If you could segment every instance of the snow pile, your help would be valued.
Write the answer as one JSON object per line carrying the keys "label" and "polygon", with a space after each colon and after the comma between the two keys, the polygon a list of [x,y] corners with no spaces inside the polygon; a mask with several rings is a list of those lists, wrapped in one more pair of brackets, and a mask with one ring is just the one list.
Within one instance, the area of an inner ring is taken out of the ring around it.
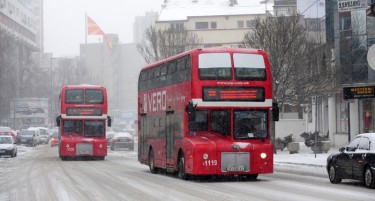
{"label": "snow pile", "polygon": [[300,143],[300,151],[296,154],[290,154],[288,150],[280,151],[279,149],[274,156],[274,166],[275,172],[280,171],[287,172],[291,172],[303,175],[309,175],[314,176],[327,177],[326,165],[327,157],[332,153],[337,153],[339,149],[335,148],[331,148],[328,153],[319,153],[315,154],[310,147],[305,147],[304,143]]}

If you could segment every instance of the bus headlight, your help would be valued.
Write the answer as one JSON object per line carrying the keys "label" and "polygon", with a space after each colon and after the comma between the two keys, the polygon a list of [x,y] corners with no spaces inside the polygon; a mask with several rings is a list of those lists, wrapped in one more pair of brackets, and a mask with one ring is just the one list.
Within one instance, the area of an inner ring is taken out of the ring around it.
{"label": "bus headlight", "polygon": [[69,148],[69,144],[66,144],[66,147]]}
{"label": "bus headlight", "polygon": [[101,145],[100,143],[99,148],[102,148],[102,144]]}
{"label": "bus headlight", "polygon": [[265,159],[267,156],[267,154],[265,153],[261,153],[260,155],[262,159]]}
{"label": "bus headlight", "polygon": [[208,154],[204,153],[206,154],[203,154],[203,159],[206,160],[208,159]]}

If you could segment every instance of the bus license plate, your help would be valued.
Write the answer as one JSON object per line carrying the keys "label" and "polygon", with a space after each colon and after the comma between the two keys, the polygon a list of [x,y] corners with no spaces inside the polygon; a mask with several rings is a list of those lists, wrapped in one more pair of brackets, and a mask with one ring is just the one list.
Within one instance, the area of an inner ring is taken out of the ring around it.
{"label": "bus license plate", "polygon": [[245,170],[244,166],[237,166],[239,167],[234,166],[233,167],[229,167],[228,166],[227,171],[234,172],[236,172],[245,171]]}

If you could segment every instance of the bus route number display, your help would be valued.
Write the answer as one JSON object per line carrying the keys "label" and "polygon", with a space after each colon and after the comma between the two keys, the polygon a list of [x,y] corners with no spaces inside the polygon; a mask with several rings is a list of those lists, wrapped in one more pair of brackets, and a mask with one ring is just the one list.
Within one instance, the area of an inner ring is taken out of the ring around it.
{"label": "bus route number display", "polygon": [[362,86],[360,87],[344,87],[343,89],[344,95],[344,99],[351,99],[368,98],[374,98],[375,96],[374,92],[375,86]]}
{"label": "bus route number display", "polygon": [[207,87],[203,88],[203,100],[206,101],[265,101],[264,88],[260,87],[242,87],[238,88],[232,87]]}
{"label": "bus route number display", "polygon": [[102,110],[99,108],[67,108],[67,116],[101,116],[102,114]]}

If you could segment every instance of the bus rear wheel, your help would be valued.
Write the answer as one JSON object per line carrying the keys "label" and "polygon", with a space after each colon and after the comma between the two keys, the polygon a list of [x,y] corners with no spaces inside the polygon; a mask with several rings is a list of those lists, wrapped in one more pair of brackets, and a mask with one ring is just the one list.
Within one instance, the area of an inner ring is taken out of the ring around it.
{"label": "bus rear wheel", "polygon": [[152,148],[149,152],[149,165],[150,171],[153,175],[154,174],[157,172],[155,167],[154,160],[154,156]]}

